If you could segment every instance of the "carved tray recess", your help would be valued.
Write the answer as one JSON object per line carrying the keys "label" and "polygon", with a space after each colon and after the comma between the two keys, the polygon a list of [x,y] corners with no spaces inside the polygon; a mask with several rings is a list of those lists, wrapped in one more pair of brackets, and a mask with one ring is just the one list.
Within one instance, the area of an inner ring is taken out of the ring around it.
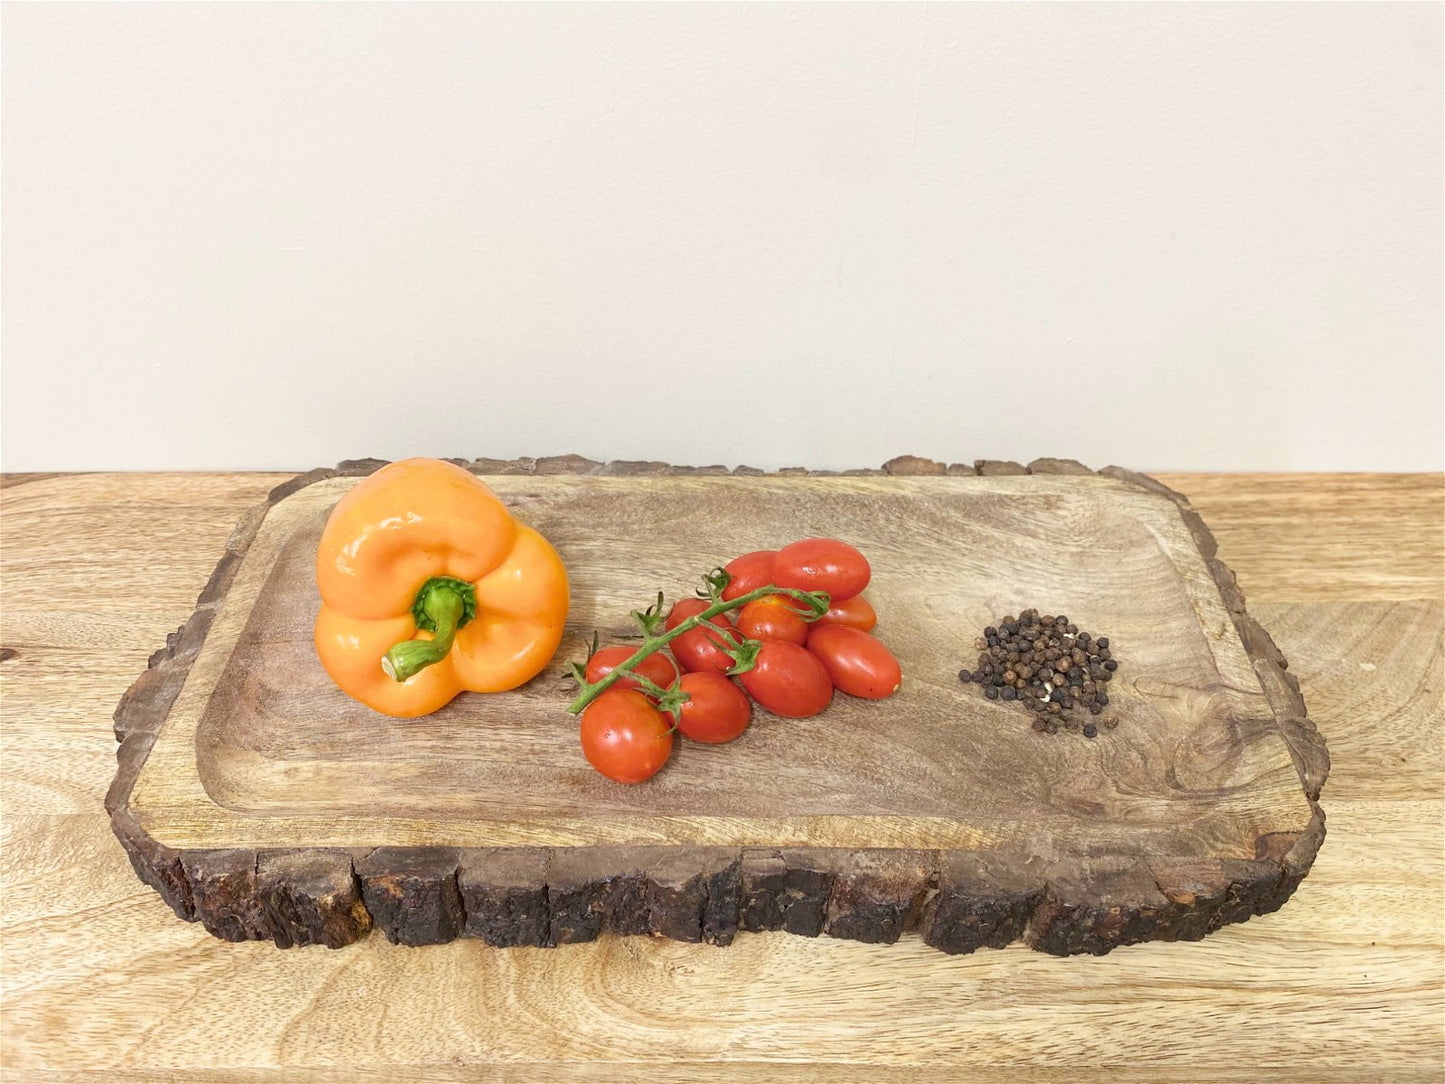
{"label": "carved tray recess", "polygon": [[[564,458],[462,461],[559,549],[573,582],[568,634],[554,663],[516,693],[463,697],[423,720],[388,720],[334,689],[313,655],[314,549],[329,508],[380,460],[311,471],[279,487],[238,525],[194,612],[125,695],[115,713],[119,768],[105,806],[136,871],[182,917],[225,939],[345,946],[375,926],[392,941],[415,946],[471,936],[499,946],[568,944],[612,932],[728,944],[741,929],[893,942],[908,930],[947,953],[1023,942],[1049,954],[1096,953],[1148,939],[1188,940],[1281,907],[1305,876],[1325,835],[1319,797],[1329,756],[1278,649],[1252,617],[1209,532],[1182,494],[1119,467],[1095,473],[1070,460],[952,465],[903,456],[874,471],[822,472],[680,467]],[[591,771],[579,753],[565,667],[593,635],[627,636],[628,613],[663,588],[671,599],[692,593],[701,572],[737,554],[813,534],[847,537],[871,558],[878,634],[904,663],[904,688],[881,703],[843,697],[814,719],[784,720],[757,709],[749,731],[724,747],[679,741],[669,765],[646,785],[622,788]],[[1037,735],[1017,705],[988,701],[955,675],[976,656],[974,637],[1001,614],[1032,606],[1066,613],[1082,627],[1110,637],[1121,664],[1109,698],[1119,726],[1089,741],[1076,733]]]}

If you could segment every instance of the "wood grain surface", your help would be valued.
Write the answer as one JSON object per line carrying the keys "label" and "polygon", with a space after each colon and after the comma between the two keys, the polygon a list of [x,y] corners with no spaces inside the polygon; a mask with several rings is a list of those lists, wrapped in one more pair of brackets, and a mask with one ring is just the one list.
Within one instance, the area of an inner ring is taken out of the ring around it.
{"label": "wood grain surface", "polygon": [[[760,846],[1001,847],[1017,835],[1039,856],[1041,823],[1060,850],[1075,840],[1091,854],[1157,836],[1147,854],[1192,854],[1208,839],[1221,857],[1254,858],[1257,835],[1303,828],[1310,814],[1283,742],[1248,721],[1271,718],[1268,705],[1186,527],[1171,502],[1106,478],[876,479],[498,478],[490,482],[514,513],[546,533],[568,562],[574,602],[562,651],[547,671],[515,693],[462,697],[426,719],[392,723],[346,697],[318,666],[310,640],[317,607],[313,557],[327,512],[354,479],[334,479],[301,490],[270,510],[137,782],[130,806],[152,834],[178,849],[226,846],[360,846],[404,828],[422,845],[714,844]],[[683,745],[663,773],[643,787],[618,787],[587,768],[562,708],[573,691],[564,660],[584,657],[591,634],[628,635],[627,612],[648,602],[655,583],[684,598],[701,572],[748,548],[782,545],[784,531],[813,533],[827,527],[866,548],[883,620],[878,632],[910,667],[905,688],[884,703],[841,697],[812,719],[782,720],[762,712],[744,737],[726,746]],[[1090,741],[1034,735],[1023,707],[988,701],[956,680],[957,667],[973,661],[972,635],[1033,599],[1112,636],[1127,679],[1108,686],[1123,729]],[[693,523],[659,538],[652,521]]]}
{"label": "wood grain surface", "polygon": [[590,944],[499,951],[467,939],[415,953],[374,936],[341,950],[222,943],[176,918],[130,868],[100,805],[115,768],[108,712],[157,644],[189,613],[234,522],[283,475],[92,475],[9,480],[0,499],[0,734],[3,738],[3,815],[0,819],[0,1073],[5,1081],[804,1080],[1054,1080],[1062,1067],[1079,1080],[1436,1080],[1445,1072],[1445,795],[1442,790],[1443,481],[1437,476],[1165,476],[1209,521],[1256,614],[1286,654],[1335,761],[1327,796],[1330,835],[1310,875],[1284,910],[1219,932],[1199,945],[1135,945],[1100,959],[1042,957],[1018,946],[950,958],[909,937],[891,947],[759,933],[726,948],[609,936]]}

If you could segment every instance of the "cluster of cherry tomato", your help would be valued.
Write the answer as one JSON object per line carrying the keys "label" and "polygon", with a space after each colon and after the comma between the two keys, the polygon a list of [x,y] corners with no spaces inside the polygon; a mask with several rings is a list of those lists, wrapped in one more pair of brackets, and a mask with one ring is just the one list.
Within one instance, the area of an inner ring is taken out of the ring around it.
{"label": "cluster of cherry tomato", "polygon": [[[812,538],[796,542],[777,551],[757,551],[740,556],[723,567],[725,585],[703,597],[679,600],[667,613],[660,627],[668,634],[704,612],[773,587],[820,593],[813,607],[795,595],[766,593],[741,603],[666,640],[671,659],[660,647],[642,659],[582,710],[581,739],[584,756],[597,771],[620,783],[640,783],[659,771],[672,753],[674,730],[695,741],[718,745],[743,734],[751,720],[753,702],[775,715],[798,719],[818,714],[830,704],[835,690],[860,698],[879,699],[892,695],[902,682],[898,660],[870,633],[878,618],[862,593],[872,574],[865,556],[850,545],[833,539]],[[586,684],[596,684],[639,651],[637,646],[615,645],[592,651],[581,674]]]}

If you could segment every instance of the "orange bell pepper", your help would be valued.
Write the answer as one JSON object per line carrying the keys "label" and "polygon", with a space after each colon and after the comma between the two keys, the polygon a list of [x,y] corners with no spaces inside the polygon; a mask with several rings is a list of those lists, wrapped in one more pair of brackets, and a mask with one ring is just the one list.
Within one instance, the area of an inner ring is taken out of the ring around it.
{"label": "orange bell pepper", "polygon": [[342,691],[375,710],[395,717],[414,717],[436,711],[462,691],[495,692],[519,687],[542,670],[559,647],[569,604],[567,576],[558,554],[538,532],[516,521],[488,486],[465,469],[445,461],[417,458],[389,464],[358,483],[332,510],[318,547],[316,573],[322,603],[315,626],[315,646],[323,666]]}

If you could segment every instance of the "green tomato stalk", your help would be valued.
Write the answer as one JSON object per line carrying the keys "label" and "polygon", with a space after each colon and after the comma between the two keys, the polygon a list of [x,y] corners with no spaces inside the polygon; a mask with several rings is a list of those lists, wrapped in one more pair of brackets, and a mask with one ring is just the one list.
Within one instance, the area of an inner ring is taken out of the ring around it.
{"label": "green tomato stalk", "polygon": [[[705,586],[697,595],[711,601],[707,608],[681,622],[671,630],[665,630],[664,596],[660,592],[656,602],[643,611],[633,611],[632,615],[644,637],[637,651],[596,682],[586,680],[584,664],[571,663],[572,672],[580,687],[579,695],[568,707],[568,713],[579,714],[600,695],[625,677],[633,677],[646,693],[658,698],[658,710],[673,714],[689,697],[677,685],[664,689],[634,669],[642,661],[685,633],[701,627],[712,619],[768,595],[785,595],[799,604],[798,614],[808,621],[815,621],[826,613],[831,603],[827,592],[812,592],[768,584],[730,600],[720,597],[730,580],[728,572],[718,567],[704,577]],[[732,653],[738,661],[727,673],[736,674],[752,669],[759,644],[750,639]]]}

